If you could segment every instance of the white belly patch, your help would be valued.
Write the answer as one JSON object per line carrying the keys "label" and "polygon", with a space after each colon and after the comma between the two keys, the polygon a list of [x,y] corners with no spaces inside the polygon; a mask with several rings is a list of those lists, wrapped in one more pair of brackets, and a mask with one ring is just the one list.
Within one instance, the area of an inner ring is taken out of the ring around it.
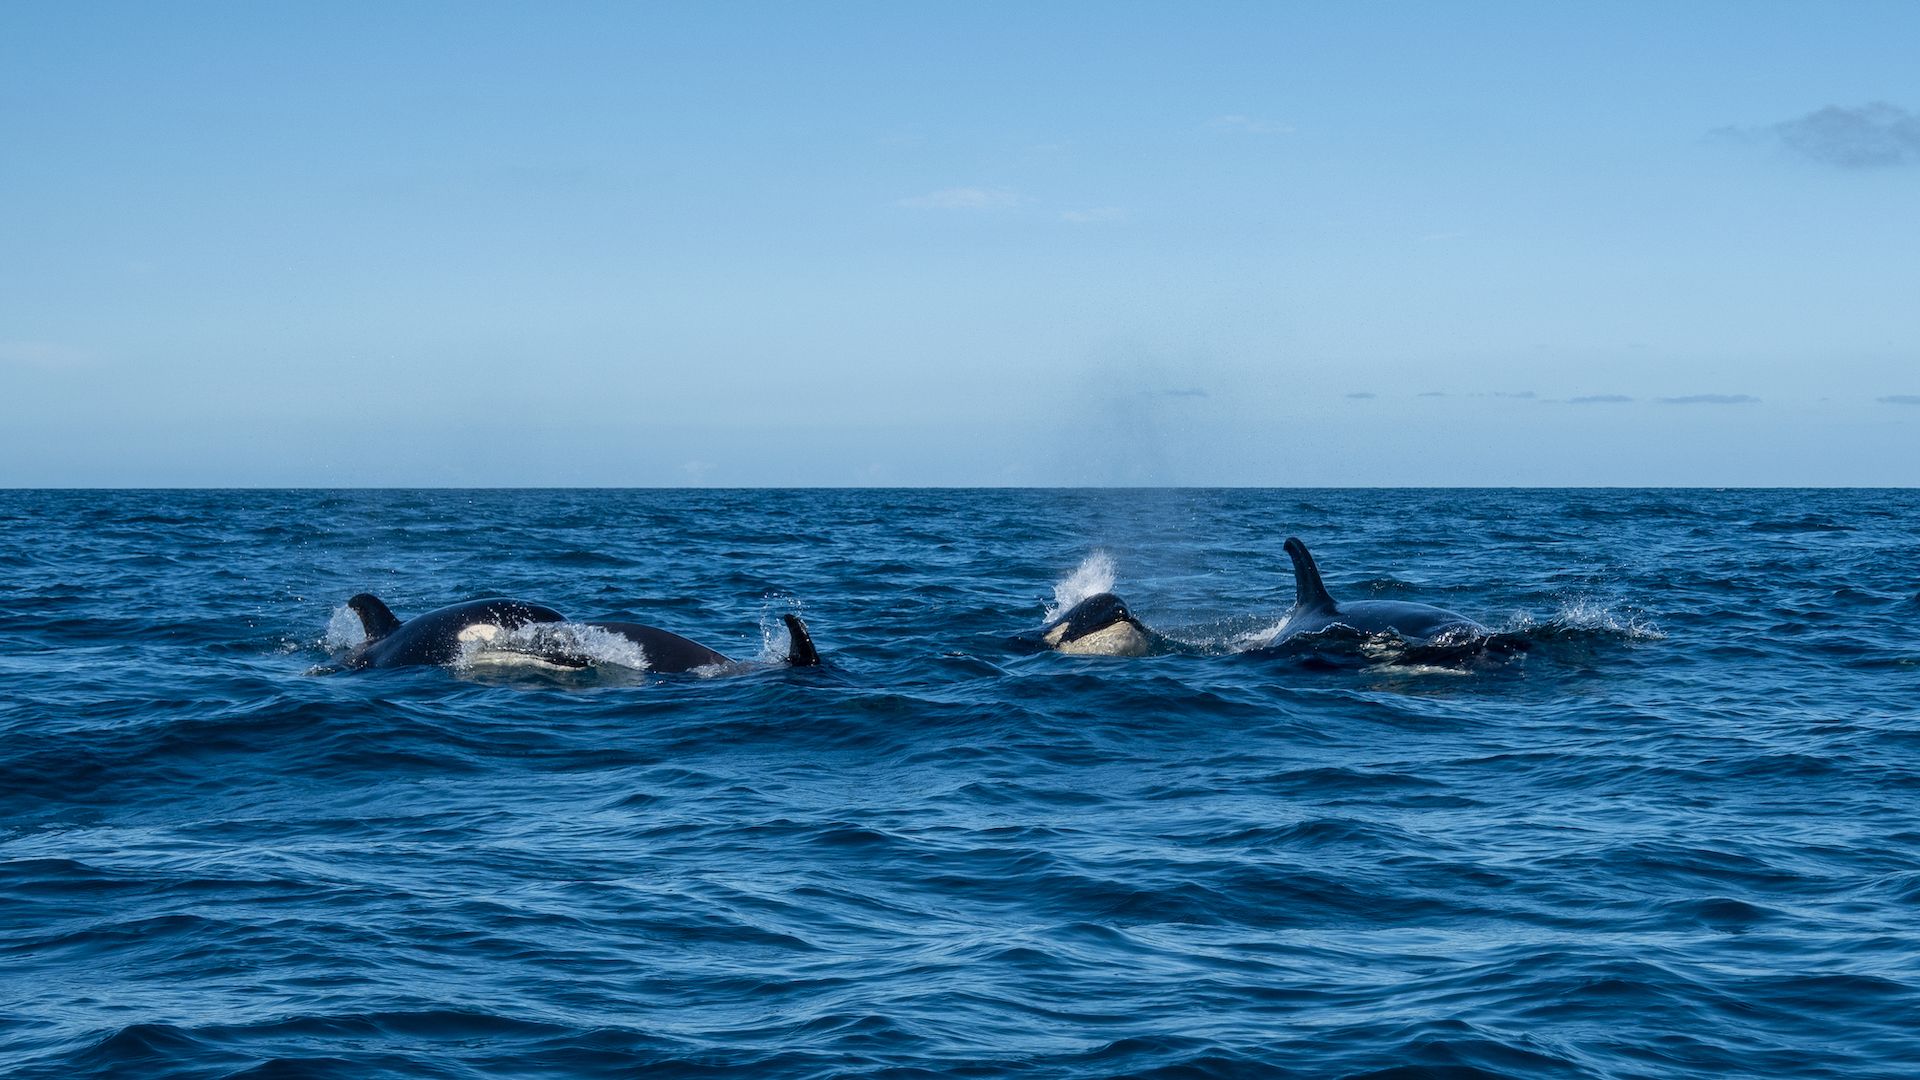
{"label": "white belly patch", "polygon": [[1150,652],[1150,644],[1144,635],[1130,622],[1118,622],[1076,639],[1061,641],[1056,644],[1056,649],[1063,654],[1080,655],[1141,656]]}

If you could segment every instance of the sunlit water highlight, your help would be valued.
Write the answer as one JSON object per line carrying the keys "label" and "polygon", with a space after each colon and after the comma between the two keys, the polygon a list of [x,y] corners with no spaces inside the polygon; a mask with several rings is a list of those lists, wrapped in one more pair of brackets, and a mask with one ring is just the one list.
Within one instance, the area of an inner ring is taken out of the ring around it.
{"label": "sunlit water highlight", "polygon": [[[0,493],[0,1069],[19,1076],[1177,1076],[1904,1077],[1920,1056],[1920,496],[1910,492],[1452,491],[266,492]],[[356,635],[342,600],[376,591],[403,617],[482,594],[539,600],[575,617],[664,625],[745,661],[711,677],[655,674],[609,641],[588,672],[431,669],[324,674]],[[1335,595],[1434,602],[1495,627],[1502,648],[1441,650],[1337,637],[1291,653],[1240,654],[1291,602],[1285,535],[1309,541]],[[1127,660],[1016,653],[1006,640],[1073,598],[1109,587],[1197,653]],[[802,609],[827,665],[785,669],[778,613]]]}

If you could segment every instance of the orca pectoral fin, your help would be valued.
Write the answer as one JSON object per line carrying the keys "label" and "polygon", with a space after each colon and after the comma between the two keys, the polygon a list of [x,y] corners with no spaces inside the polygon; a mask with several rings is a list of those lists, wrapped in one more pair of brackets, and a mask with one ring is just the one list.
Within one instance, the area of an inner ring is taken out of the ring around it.
{"label": "orca pectoral fin", "polygon": [[1313,557],[1302,541],[1295,537],[1288,537],[1284,546],[1292,561],[1296,578],[1296,608],[1309,611],[1337,612],[1337,606],[1325,588]]}
{"label": "orca pectoral fin", "polygon": [[361,593],[347,600],[347,606],[359,616],[369,641],[384,638],[400,627],[401,622],[380,599],[369,593]]}
{"label": "orca pectoral fin", "polygon": [[790,649],[786,661],[789,666],[817,666],[821,663],[819,655],[806,626],[798,616],[790,613],[782,615],[790,636]]}

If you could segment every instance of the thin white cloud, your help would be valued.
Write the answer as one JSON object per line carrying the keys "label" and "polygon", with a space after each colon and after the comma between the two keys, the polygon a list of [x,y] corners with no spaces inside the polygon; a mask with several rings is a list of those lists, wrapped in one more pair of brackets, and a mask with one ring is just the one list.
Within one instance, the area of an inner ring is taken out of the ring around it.
{"label": "thin white cloud", "polygon": [[27,367],[53,371],[78,369],[92,366],[94,358],[90,353],[72,346],[46,341],[0,341],[0,365]]}
{"label": "thin white cloud", "polygon": [[926,194],[899,199],[897,205],[919,209],[954,210],[987,210],[1008,208],[1021,204],[1024,200],[1020,194],[1010,189],[1000,188],[957,187],[938,190]]}
{"label": "thin white cloud", "polygon": [[1662,403],[1680,405],[1737,405],[1758,403],[1760,399],[1752,395],[1744,394],[1731,394],[1709,393],[1678,396],[1663,397],[1658,399]]}
{"label": "thin white cloud", "polygon": [[1130,212],[1121,207],[1098,207],[1079,210],[1062,211],[1061,218],[1065,221],[1076,224],[1094,224],[1123,222],[1130,218]]}
{"label": "thin white cloud", "polygon": [[1206,122],[1205,127],[1210,130],[1265,135],[1277,135],[1292,134],[1296,130],[1292,125],[1256,118],[1241,114],[1230,114],[1214,117]]}

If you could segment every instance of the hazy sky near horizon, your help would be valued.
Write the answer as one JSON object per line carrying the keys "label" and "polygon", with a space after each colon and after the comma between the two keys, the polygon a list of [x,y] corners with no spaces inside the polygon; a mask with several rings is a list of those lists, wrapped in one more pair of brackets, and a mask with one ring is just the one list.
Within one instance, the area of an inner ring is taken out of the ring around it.
{"label": "hazy sky near horizon", "polygon": [[1919,484],[1920,464],[1920,6],[1911,3],[1483,4],[177,4],[0,5],[0,485]]}

